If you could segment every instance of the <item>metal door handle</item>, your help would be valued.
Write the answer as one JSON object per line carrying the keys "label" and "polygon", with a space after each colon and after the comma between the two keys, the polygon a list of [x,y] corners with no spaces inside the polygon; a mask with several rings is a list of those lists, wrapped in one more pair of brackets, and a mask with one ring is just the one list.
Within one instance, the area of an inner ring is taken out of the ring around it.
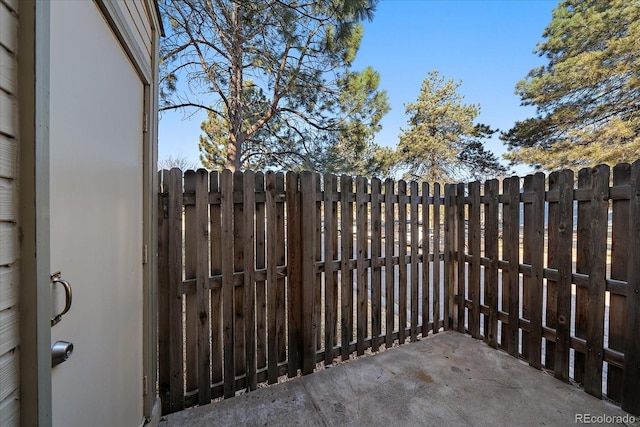
{"label": "metal door handle", "polygon": [[51,276],[51,280],[53,284],[61,284],[65,291],[65,306],[62,312],[61,312],[51,319],[51,326],[53,326],[60,322],[62,318],[62,316],[68,312],[71,306],[72,302],[72,289],[70,284],[65,280],[61,279],[61,272],[56,272]]}

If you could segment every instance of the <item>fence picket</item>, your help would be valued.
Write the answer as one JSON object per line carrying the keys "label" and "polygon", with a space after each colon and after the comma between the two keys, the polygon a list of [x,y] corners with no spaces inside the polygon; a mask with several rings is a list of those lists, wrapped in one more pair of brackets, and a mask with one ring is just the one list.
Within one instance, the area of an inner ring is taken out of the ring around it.
{"label": "fence picket", "polygon": [[592,169],[592,186],[589,217],[591,229],[589,251],[590,266],[589,277],[587,310],[588,314],[587,323],[587,350],[585,366],[584,388],[586,392],[598,398],[602,398],[602,376],[604,344],[605,295],[606,285],[607,241],[608,205],[610,168],[606,165],[599,165]]}
{"label": "fence picket", "polygon": [[[640,330],[638,326],[640,322],[640,251],[634,250],[629,253],[628,271],[627,276],[629,281],[627,285],[627,310],[626,329],[627,335],[625,339],[624,354],[624,374],[622,392],[622,409],[635,415],[640,415],[640,387],[638,387],[638,378],[640,378]],[[629,248],[637,248],[640,243],[640,202],[640,159],[631,166],[630,185],[630,195],[629,214],[630,218],[629,227]]]}
{"label": "fence picket", "polygon": [[[260,197],[260,201],[256,200],[255,215],[255,266],[256,270],[262,270],[267,268],[266,257],[266,202],[265,179],[264,173],[258,171],[255,175],[255,182],[256,198]],[[267,367],[267,360],[268,344],[266,332],[267,307],[266,280],[259,280],[255,282],[256,314],[256,362],[258,371]]]}
{"label": "fence picket", "polygon": [[[223,324],[222,315],[223,311],[222,300],[222,287],[213,287],[211,291],[211,372],[212,380],[213,384],[219,384],[223,379]],[[222,276],[222,253],[221,204],[211,204],[209,209],[210,213],[210,230],[211,236],[210,240],[211,272],[213,276]],[[216,171],[212,171],[209,176],[209,186],[211,194],[220,194],[220,174]]]}
{"label": "fence picket", "polygon": [[[444,326],[445,330],[452,329],[456,329],[457,322],[457,318],[455,314],[455,296],[456,292],[455,279],[455,275],[456,271],[454,254],[455,246],[455,202],[454,198],[455,192],[455,187],[451,184],[446,184],[444,188],[445,209],[444,228],[444,296],[445,300],[444,309]],[[435,257],[436,236],[440,233],[434,227],[434,259]]]}
{"label": "fence picket", "polygon": [[198,376],[197,380],[198,390],[198,399],[200,405],[211,403],[210,342],[210,302],[209,279],[210,275],[209,262],[209,231],[208,198],[209,193],[208,184],[208,174],[206,170],[200,169],[196,173],[195,192],[195,221],[197,229],[196,239],[196,281],[197,311],[198,326],[197,331],[197,356],[198,360],[197,367]]}
{"label": "fence picket", "polygon": [[356,325],[357,327],[357,355],[364,355],[365,347],[365,340],[367,336],[368,324],[367,306],[368,304],[368,276],[365,261],[368,255],[368,205],[366,201],[367,185],[367,179],[363,177],[356,177],[356,239],[357,255],[356,259],[357,271],[356,277],[357,293]]}
{"label": "fence picket", "polygon": [[471,309],[468,316],[469,332],[476,339],[480,337],[480,322],[481,318],[480,313],[480,286],[481,260],[480,217],[481,208],[480,203],[480,184],[477,180],[469,184],[469,217],[468,221],[469,227],[468,231],[469,239],[469,247],[472,258],[469,267],[469,298],[471,301]]}
{"label": "fence picket", "polygon": [[[198,301],[196,293],[190,293],[185,295],[186,316],[185,336],[186,378],[186,392],[194,392],[198,387],[198,314],[197,307]],[[196,209],[195,205],[184,206],[184,271],[185,279],[196,279],[197,261],[196,253],[197,237],[198,233],[196,219]],[[184,193],[195,194],[196,178],[196,172],[192,170],[187,170],[184,174]]]}
{"label": "fence picket", "polygon": [[[531,326],[531,332],[529,338],[529,352],[528,356],[530,365],[538,369],[541,369],[542,334],[543,277],[544,233],[545,177],[543,173],[537,173],[531,177],[531,189],[534,193],[533,201],[531,204],[531,218],[530,251],[529,258],[531,265],[531,273],[528,292],[529,311]],[[526,223],[526,213],[525,215],[525,225]]]}
{"label": "fence picket", "polygon": [[[549,200],[548,207],[547,236],[548,236],[547,249],[547,266],[550,268],[558,269],[558,259],[560,255],[558,250],[559,242],[559,227],[560,223],[559,219],[560,199],[556,200]],[[557,312],[558,300],[557,302],[558,286],[557,281],[548,277],[546,284],[546,309],[545,322],[546,326],[557,330]],[[546,369],[555,370],[555,342],[549,340],[545,340],[545,350],[544,365]],[[549,193],[559,192],[560,178],[560,172],[554,172],[549,175]]]}
{"label": "fence picket", "polygon": [[342,360],[348,360],[350,353],[349,346],[353,336],[353,275],[350,263],[353,253],[353,204],[352,200],[353,192],[353,181],[351,177],[342,174],[340,180],[341,190],[340,194],[341,214],[341,331],[341,354]]}
{"label": "fence picket", "polygon": [[467,282],[465,256],[465,236],[466,232],[465,221],[465,185],[461,183],[457,185],[457,191],[455,199],[456,205],[456,230],[457,274],[456,278],[457,284],[457,330],[462,333],[465,333],[465,325],[466,289]]}
{"label": "fence picket", "polygon": [[372,225],[371,236],[371,317],[372,351],[377,352],[380,344],[381,328],[381,273],[380,260],[382,248],[381,243],[381,201],[380,197],[381,189],[381,181],[377,178],[371,179],[371,223]]}
{"label": "fence picket", "polygon": [[[433,240],[433,247],[432,254],[433,260],[432,269],[433,273],[432,288],[433,301],[432,302],[433,324],[433,333],[438,333],[440,325],[440,298],[441,264],[440,260],[441,252],[440,248],[441,208],[441,196],[439,183],[433,183],[433,225],[432,230]],[[449,313],[447,301],[449,284],[446,280],[446,268],[443,274],[445,275],[444,292],[443,296],[445,302],[443,315],[445,324],[444,326],[445,330],[449,328],[448,321]],[[422,250],[428,257],[429,253],[429,240],[431,239],[428,224],[427,228],[423,231],[424,235],[425,249]],[[423,270],[426,266],[425,276],[425,282],[429,284],[429,261],[427,257],[423,265]],[[430,286],[425,286],[426,298],[428,304]],[[429,212],[428,205],[422,208],[428,210],[425,214],[428,218]],[[423,220],[423,225],[429,222]]]}
{"label": "fence picket", "polygon": [[[520,285],[519,268],[520,216],[520,179],[517,177],[512,177],[504,180],[504,192],[506,193],[507,205],[504,213],[503,226],[504,232],[503,247],[504,257],[508,262],[508,273],[506,276],[506,286],[503,285],[503,307],[508,307],[508,324],[506,338],[507,350],[513,357],[519,357],[519,321],[520,311],[519,297]],[[503,273],[503,281],[505,276]]]}
{"label": "fence picket", "polygon": [[169,310],[170,303],[169,262],[169,227],[168,194],[164,194],[168,186],[164,181],[169,179],[169,170],[158,171],[158,179],[160,196],[158,198],[158,313],[158,376],[159,394],[162,405],[162,413],[170,413],[170,399],[171,381],[170,366],[171,332]]}
{"label": "fence picket", "polygon": [[412,180],[410,183],[410,239],[410,270],[411,274],[410,289],[410,296],[411,306],[410,311],[411,315],[410,324],[410,340],[414,343],[417,339],[418,325],[418,315],[419,311],[418,302],[419,302],[418,293],[419,280],[418,273],[418,242],[419,238],[418,221],[418,203],[420,199],[418,192],[418,183]]}
{"label": "fence picket", "polygon": [[[589,208],[589,201],[578,201],[577,212],[577,232],[576,255],[576,273],[588,274],[590,260],[589,259],[589,237],[590,233]],[[588,300],[588,290],[580,286],[576,286],[575,309],[575,336],[579,338],[586,339],[587,320],[588,314],[586,311]],[[574,358],[574,380],[582,385],[583,382],[585,363],[585,354],[581,352],[575,351]],[[586,189],[590,189],[591,185],[591,175],[589,169],[581,169],[578,174],[578,190]]]}
{"label": "fence picket", "polygon": [[300,191],[301,195],[300,212],[301,229],[300,240],[302,244],[301,250],[302,260],[302,335],[302,375],[310,374],[315,367],[316,357],[317,312],[315,308],[316,292],[315,250],[316,230],[316,182],[315,175],[310,172],[302,172],[300,176]]}
{"label": "fence picket", "polygon": [[385,330],[386,334],[385,339],[385,345],[387,349],[391,347],[394,339],[393,334],[395,327],[395,291],[394,268],[393,262],[395,237],[394,216],[395,207],[393,202],[394,196],[394,182],[390,179],[385,179],[385,193],[384,197],[385,209],[385,309],[386,317]]}
{"label": "fence picket", "polygon": [[[242,172],[236,171],[233,175],[233,204],[234,220],[233,224],[234,250],[234,273],[239,273],[243,272],[245,265],[244,240],[245,230],[243,196],[243,186],[244,180]],[[235,353],[235,358],[236,376],[243,376],[246,372],[246,352],[244,307],[245,297],[245,291],[244,286],[236,286],[235,291],[235,330],[236,334],[235,341],[236,348]],[[234,287],[235,285],[235,276],[234,278]]]}
{"label": "fence picket", "polygon": [[[287,266],[285,246],[285,185],[283,173],[277,173],[275,179],[276,203],[276,265],[284,270]],[[287,328],[286,317],[287,311],[285,305],[286,286],[285,273],[278,273],[277,277],[276,302],[275,314],[276,318],[276,335],[278,346],[278,363],[284,363],[287,359]]]}
{"label": "fence picket", "polygon": [[277,382],[278,374],[278,344],[277,327],[276,322],[277,318],[276,313],[278,300],[276,296],[278,283],[277,280],[277,229],[276,191],[275,174],[272,172],[267,172],[266,177],[266,199],[267,221],[267,254],[268,258],[267,265],[267,325],[268,347],[268,383],[272,384]]}
{"label": "fence picket", "polygon": [[569,375],[571,327],[572,260],[573,234],[573,193],[574,175],[571,170],[560,171],[558,181],[559,201],[556,218],[557,224],[557,238],[555,262],[558,270],[557,291],[557,309],[556,336],[554,360],[554,367],[555,377],[566,382],[569,381]]}
{"label": "fence picket", "polygon": [[326,174],[324,178],[324,237],[325,283],[325,300],[324,304],[325,310],[325,339],[324,343],[325,353],[325,364],[329,365],[333,363],[333,351],[335,340],[335,333],[337,318],[336,304],[338,299],[337,296],[337,278],[335,274],[334,258],[335,234],[334,236],[336,204],[334,200],[337,190],[337,179],[335,175],[330,174]]}
{"label": "fence picket", "polygon": [[[435,198],[431,199],[429,196],[429,184],[425,182],[422,185],[422,202],[421,206],[422,212],[422,237],[421,241],[422,249],[422,276],[421,285],[422,295],[422,324],[421,333],[423,338],[427,336],[429,331],[430,311],[431,311],[430,302],[431,294],[430,290],[432,283],[430,277],[431,272],[430,263],[430,222],[430,205],[436,203]],[[435,281],[435,267],[438,262],[434,257],[433,264],[434,277],[433,286],[434,288],[433,297],[436,301],[439,288],[439,281]],[[433,323],[434,333],[437,332],[437,326],[438,322],[434,309]]]}
{"label": "fence picket", "polygon": [[173,168],[169,173],[167,185],[168,197],[169,246],[168,251],[169,309],[169,342],[170,386],[169,407],[172,412],[182,410],[184,406],[183,334],[182,321],[183,308],[182,273],[183,260],[182,255],[182,198],[183,194],[182,173],[179,169]]}
{"label": "fence picket", "polygon": [[251,391],[257,388],[256,340],[256,331],[255,327],[256,317],[255,304],[256,306],[255,291],[255,234],[255,175],[253,171],[246,171],[243,175],[243,200],[244,224],[243,229],[244,281],[243,285],[244,301],[243,313],[245,333],[245,354],[246,366],[245,370],[247,389]]}
{"label": "fence picket", "polygon": [[[611,271],[610,275],[612,279],[627,281],[627,268],[629,257],[629,233],[627,229],[629,222],[629,199],[619,199],[612,201]],[[608,343],[608,348],[623,352],[625,344],[626,296],[610,293]],[[622,396],[623,369],[609,364],[607,375],[607,397],[620,403]],[[613,167],[613,183],[614,187],[629,185],[631,166],[627,162]]]}
{"label": "fence picket", "polygon": [[406,253],[407,243],[406,239],[407,235],[406,224],[406,183],[403,179],[398,182],[398,232],[399,260],[398,264],[399,272],[398,300],[399,312],[399,324],[398,339],[400,344],[404,344],[406,338],[407,316],[407,274]]}
{"label": "fence picket", "polygon": [[222,316],[224,353],[224,398],[235,397],[235,387],[236,361],[235,352],[236,326],[235,317],[236,319],[234,300],[235,296],[234,271],[234,213],[233,190],[233,173],[228,170],[224,170],[221,175],[221,207],[222,269],[222,287],[223,311]]}
{"label": "fence picket", "polygon": [[485,320],[485,326],[484,333],[487,343],[492,347],[497,348],[498,314],[498,229],[499,222],[498,215],[498,204],[499,184],[497,180],[489,180],[485,182],[484,192],[487,201],[485,205],[485,232],[484,236],[485,242],[485,255],[490,261],[489,266],[485,267],[484,274],[484,291],[485,303],[489,308],[489,313]]}
{"label": "fence picket", "polygon": [[289,344],[287,373],[289,377],[296,377],[301,366],[302,322],[302,260],[301,219],[300,209],[299,174],[289,171],[286,176],[287,237],[288,271],[287,291],[288,321],[288,340]]}

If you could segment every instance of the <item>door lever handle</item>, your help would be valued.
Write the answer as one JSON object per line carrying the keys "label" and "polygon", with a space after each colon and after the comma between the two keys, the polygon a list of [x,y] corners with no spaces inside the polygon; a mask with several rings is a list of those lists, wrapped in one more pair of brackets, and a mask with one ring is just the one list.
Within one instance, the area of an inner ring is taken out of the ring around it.
{"label": "door lever handle", "polygon": [[72,302],[72,288],[70,284],[65,280],[61,278],[61,272],[57,272],[50,276],[53,285],[58,284],[62,285],[65,291],[65,306],[62,312],[58,314],[51,319],[51,325],[52,327],[61,321],[63,315],[68,312],[71,306]]}

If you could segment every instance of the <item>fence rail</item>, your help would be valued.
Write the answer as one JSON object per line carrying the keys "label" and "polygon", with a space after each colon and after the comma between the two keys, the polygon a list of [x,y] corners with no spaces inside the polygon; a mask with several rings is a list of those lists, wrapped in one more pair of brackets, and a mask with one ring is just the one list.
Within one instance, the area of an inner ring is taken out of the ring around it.
{"label": "fence rail", "polygon": [[240,390],[254,390],[259,382],[276,383],[279,376],[311,373],[318,365],[418,339],[443,328],[468,333],[529,362],[532,367],[551,369],[563,382],[573,378],[589,393],[600,398],[603,392],[629,412],[640,413],[640,278],[638,252],[632,249],[640,244],[640,162],[615,166],[612,178],[607,165],[579,171],[576,187],[572,171],[466,184],[445,185],[303,173],[179,171],[160,171],[159,224],[159,349],[160,389],[164,414],[222,397],[232,397]]}

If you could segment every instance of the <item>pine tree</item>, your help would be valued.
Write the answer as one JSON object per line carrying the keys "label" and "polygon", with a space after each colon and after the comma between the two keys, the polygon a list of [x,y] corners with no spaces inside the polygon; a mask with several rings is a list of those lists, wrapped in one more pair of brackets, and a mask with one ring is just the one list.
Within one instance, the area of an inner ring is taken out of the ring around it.
{"label": "pine tree", "polygon": [[506,157],[514,163],[524,163],[546,170],[556,170],[566,167],[577,168],[606,163],[611,165],[623,161],[632,161],[640,157],[640,0],[564,0],[554,9],[552,21],[543,33],[544,41],[538,44],[536,54],[546,57],[548,64],[530,71],[527,77],[516,85],[516,93],[521,97],[523,105],[536,106],[537,116],[520,122],[500,137],[508,144],[510,151]]}

